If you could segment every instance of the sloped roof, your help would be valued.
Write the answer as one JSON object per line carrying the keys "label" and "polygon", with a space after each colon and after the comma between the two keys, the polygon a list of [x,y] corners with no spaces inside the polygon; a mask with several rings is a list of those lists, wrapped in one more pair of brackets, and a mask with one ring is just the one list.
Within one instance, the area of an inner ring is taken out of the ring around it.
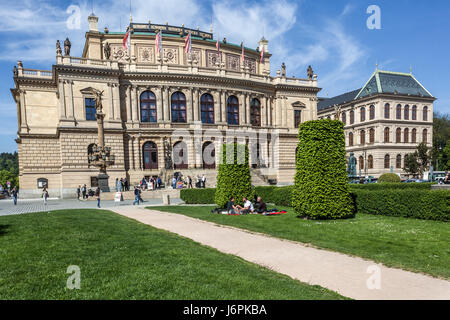
{"label": "sloped roof", "polygon": [[369,79],[363,88],[356,90],[331,98],[319,98],[318,111],[321,111],[330,107],[346,103],[372,95],[384,93],[408,96],[426,97],[433,98],[430,92],[422,86],[422,84],[411,74],[378,70],[376,70]]}

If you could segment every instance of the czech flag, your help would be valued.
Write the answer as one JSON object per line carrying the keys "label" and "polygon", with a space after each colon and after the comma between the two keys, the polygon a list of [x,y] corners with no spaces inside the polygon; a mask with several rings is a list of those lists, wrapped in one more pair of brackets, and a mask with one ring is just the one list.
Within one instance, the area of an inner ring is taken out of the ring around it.
{"label": "czech flag", "polygon": [[162,44],[161,31],[159,31],[156,35],[155,43],[156,49],[156,51],[160,53],[162,52]]}
{"label": "czech flag", "polygon": [[260,63],[264,63],[264,47],[262,47],[261,50]]}

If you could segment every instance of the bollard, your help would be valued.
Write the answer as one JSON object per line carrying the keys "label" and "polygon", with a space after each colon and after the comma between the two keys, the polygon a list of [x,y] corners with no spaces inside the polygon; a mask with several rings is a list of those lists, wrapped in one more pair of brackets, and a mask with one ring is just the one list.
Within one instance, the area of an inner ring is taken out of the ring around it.
{"label": "bollard", "polygon": [[168,194],[164,194],[163,197],[163,204],[166,205],[170,205],[170,196]]}

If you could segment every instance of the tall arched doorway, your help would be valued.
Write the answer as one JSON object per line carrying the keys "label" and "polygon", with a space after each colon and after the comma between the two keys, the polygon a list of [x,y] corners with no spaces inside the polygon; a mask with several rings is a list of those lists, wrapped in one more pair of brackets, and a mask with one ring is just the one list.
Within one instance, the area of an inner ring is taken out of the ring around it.
{"label": "tall arched doorway", "polygon": [[186,143],[182,141],[178,141],[180,142],[175,143],[173,147],[173,162],[174,168],[175,170],[184,169],[188,169],[188,151]]}
{"label": "tall arched doorway", "polygon": [[202,149],[202,153],[203,169],[215,169],[216,167],[215,152],[215,144],[210,141],[203,143]]}
{"label": "tall arched doorway", "polygon": [[143,145],[143,168],[146,170],[158,169],[158,153],[157,146],[154,142],[151,141],[147,142]]}

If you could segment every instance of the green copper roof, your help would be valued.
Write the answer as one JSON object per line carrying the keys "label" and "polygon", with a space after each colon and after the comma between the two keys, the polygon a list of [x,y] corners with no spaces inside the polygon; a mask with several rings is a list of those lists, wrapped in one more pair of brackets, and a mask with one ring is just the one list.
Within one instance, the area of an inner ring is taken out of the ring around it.
{"label": "green copper roof", "polygon": [[415,96],[426,97],[432,97],[429,91],[424,88],[414,77],[412,74],[392,72],[377,70],[372,76],[356,97],[355,99],[357,99],[379,93],[387,93],[391,94]]}

